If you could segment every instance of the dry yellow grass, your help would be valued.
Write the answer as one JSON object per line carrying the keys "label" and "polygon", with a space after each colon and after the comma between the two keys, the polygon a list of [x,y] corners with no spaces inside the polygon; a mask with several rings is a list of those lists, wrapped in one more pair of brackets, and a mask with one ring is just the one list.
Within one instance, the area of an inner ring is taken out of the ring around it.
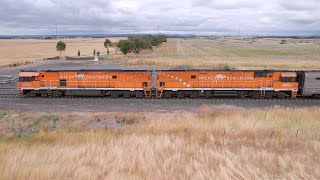
{"label": "dry yellow grass", "polygon": [[[76,38],[74,39],[54,39],[50,40],[38,39],[0,39],[0,66],[3,66],[15,63],[23,63],[27,61],[40,60],[46,58],[59,56],[59,52],[56,51],[56,46],[57,42],[61,40],[66,42],[67,46],[66,50],[63,54],[63,56],[76,56],[79,49],[82,55],[92,55],[94,50],[99,51],[102,53],[106,53],[107,49],[103,47],[104,38],[91,38],[93,39],[87,38],[86,39],[80,38]],[[108,38],[113,42],[117,42],[120,38],[112,37],[114,38]],[[111,47],[110,52],[115,51]]]}
{"label": "dry yellow grass", "polygon": [[146,118],[142,123],[130,126],[123,129],[98,129],[90,131],[72,128],[49,132],[43,131],[32,136],[16,140],[3,140],[0,144],[0,173],[2,179],[128,179],[279,179],[320,179],[320,173],[320,140],[320,107],[299,109],[281,108],[275,108],[255,110],[246,110],[234,107],[222,107],[201,107],[196,114],[185,112],[154,114],[156,113],[145,114]]}
{"label": "dry yellow grass", "polygon": [[214,68],[226,64],[237,69],[316,69],[320,69],[320,40],[303,40],[287,39],[288,44],[280,44],[280,39],[267,39],[243,40],[228,38],[230,39],[169,39],[168,42],[159,47],[154,49],[154,52],[144,52],[135,56],[127,63],[130,65],[151,65],[170,66],[187,65],[197,67]]}

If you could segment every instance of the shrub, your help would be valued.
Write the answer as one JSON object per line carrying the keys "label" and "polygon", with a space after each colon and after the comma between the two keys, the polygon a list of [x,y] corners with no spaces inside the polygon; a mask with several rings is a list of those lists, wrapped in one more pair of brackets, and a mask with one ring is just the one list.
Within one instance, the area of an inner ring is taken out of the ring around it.
{"label": "shrub", "polygon": [[33,123],[33,126],[35,126],[39,124],[41,120],[41,118],[39,117],[35,119]]}
{"label": "shrub", "polygon": [[60,52],[60,58],[62,58],[62,51],[65,51],[66,49],[66,43],[62,41],[59,41],[56,46],[56,50]]}
{"label": "shrub", "polygon": [[287,43],[286,40],[281,40],[280,44],[286,44]]}
{"label": "shrub", "polygon": [[106,49],[107,47],[107,52],[108,56],[110,52],[109,50],[109,46],[112,46],[112,42],[108,39],[105,39],[104,46]]}
{"label": "shrub", "polygon": [[210,69],[217,70],[235,70],[235,68],[230,66],[229,64],[219,64],[216,66],[214,66]]}
{"label": "shrub", "polygon": [[7,116],[7,113],[5,112],[0,112],[0,119],[5,118],[3,117]]}
{"label": "shrub", "polygon": [[163,43],[163,42],[167,42],[167,37],[164,35],[154,36],[156,35],[147,35],[143,36],[132,36],[128,37],[128,40],[120,40],[117,44],[118,49],[125,54],[129,53],[133,51],[134,53],[138,53],[142,50],[146,49],[153,50],[153,46],[157,46]]}
{"label": "shrub", "polygon": [[126,55],[126,54],[130,53],[136,49],[134,42],[130,40],[120,40],[117,44],[117,46],[122,53]]}

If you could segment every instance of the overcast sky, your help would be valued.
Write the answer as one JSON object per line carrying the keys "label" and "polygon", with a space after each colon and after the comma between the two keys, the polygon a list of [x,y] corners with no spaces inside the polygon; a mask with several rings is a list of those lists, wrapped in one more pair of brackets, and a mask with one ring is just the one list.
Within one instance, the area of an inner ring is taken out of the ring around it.
{"label": "overcast sky", "polygon": [[76,0],[0,0],[0,35],[41,35],[56,34],[56,24],[58,24],[58,34],[95,34],[118,33],[157,33],[158,26],[161,33],[217,34],[215,35],[238,34],[240,29],[241,35],[297,35],[320,34],[320,0],[183,0],[179,1],[161,0]]}

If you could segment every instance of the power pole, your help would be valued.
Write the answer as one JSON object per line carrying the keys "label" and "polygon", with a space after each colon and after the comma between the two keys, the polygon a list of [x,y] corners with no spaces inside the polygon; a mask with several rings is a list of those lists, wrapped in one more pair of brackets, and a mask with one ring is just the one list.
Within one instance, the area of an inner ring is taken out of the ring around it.
{"label": "power pole", "polygon": [[238,35],[240,38],[241,32],[240,27],[240,23],[238,26]]}
{"label": "power pole", "polygon": [[57,40],[58,32],[58,24],[56,24],[56,38]]}
{"label": "power pole", "polygon": [[159,36],[159,23],[157,27],[158,34]]}

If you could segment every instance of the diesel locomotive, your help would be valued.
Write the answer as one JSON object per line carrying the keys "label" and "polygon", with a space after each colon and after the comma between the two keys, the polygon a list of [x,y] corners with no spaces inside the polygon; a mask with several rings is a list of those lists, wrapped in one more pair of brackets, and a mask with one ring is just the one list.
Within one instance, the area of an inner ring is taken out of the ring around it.
{"label": "diesel locomotive", "polygon": [[228,71],[210,70],[122,70],[118,69],[106,70],[98,70],[82,69],[80,70],[49,70],[21,71],[19,75],[18,88],[20,97],[33,97],[37,96],[46,97],[79,96],[108,96],[113,98],[122,97],[128,98],[132,97],[141,98],[161,97],[168,98],[178,97],[181,98],[186,97],[195,98],[200,97],[209,98],[219,96],[237,96],[243,98],[247,97],[256,98],[273,98],[320,97],[320,71],[288,71],[266,70],[232,70]]}

